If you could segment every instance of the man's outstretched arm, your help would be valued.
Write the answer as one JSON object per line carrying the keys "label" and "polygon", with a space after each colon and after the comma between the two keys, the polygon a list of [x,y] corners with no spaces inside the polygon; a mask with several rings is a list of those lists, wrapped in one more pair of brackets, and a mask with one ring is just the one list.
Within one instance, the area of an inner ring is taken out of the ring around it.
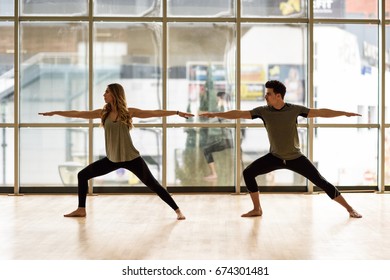
{"label": "man's outstretched arm", "polygon": [[220,112],[207,112],[199,114],[199,116],[204,117],[212,118],[217,117],[217,118],[234,119],[241,119],[239,118],[246,119],[252,119],[252,117],[250,113],[250,111],[234,110],[230,110],[232,111]]}
{"label": "man's outstretched arm", "polygon": [[351,112],[339,111],[328,109],[310,109],[309,113],[308,114],[308,118],[320,117],[329,118],[343,116],[351,117],[352,116],[362,116],[359,114]]}

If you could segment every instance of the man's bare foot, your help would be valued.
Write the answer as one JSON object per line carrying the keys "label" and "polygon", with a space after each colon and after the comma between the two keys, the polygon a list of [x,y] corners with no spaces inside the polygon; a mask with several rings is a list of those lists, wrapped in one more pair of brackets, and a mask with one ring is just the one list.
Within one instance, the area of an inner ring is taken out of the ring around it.
{"label": "man's bare foot", "polygon": [[177,220],[183,220],[187,218],[183,215],[183,214],[180,209],[179,209],[175,210],[175,211],[177,215]]}
{"label": "man's bare foot", "polygon": [[241,217],[251,217],[262,216],[263,213],[261,209],[260,210],[258,209],[254,209],[246,213],[241,215]]}
{"label": "man's bare foot", "polygon": [[86,217],[86,212],[85,208],[80,208],[80,207],[78,208],[74,211],[68,214],[65,214],[64,217]]}
{"label": "man's bare foot", "polygon": [[352,218],[362,218],[362,215],[357,212],[354,210],[353,210],[349,212],[349,216]]}

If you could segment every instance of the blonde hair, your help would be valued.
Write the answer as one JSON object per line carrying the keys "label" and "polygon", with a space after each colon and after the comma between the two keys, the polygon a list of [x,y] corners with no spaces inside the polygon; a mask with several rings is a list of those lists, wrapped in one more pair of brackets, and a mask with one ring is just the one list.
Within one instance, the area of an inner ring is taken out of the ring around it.
{"label": "blonde hair", "polygon": [[112,104],[108,103],[103,107],[101,119],[101,125],[104,126],[105,121],[112,110],[112,106],[116,108],[116,109],[118,113],[118,120],[119,120],[128,126],[129,130],[133,127],[132,120],[128,111],[128,109],[125,94],[123,87],[119,84],[115,83],[111,84],[109,84],[108,87],[113,97],[113,101]]}

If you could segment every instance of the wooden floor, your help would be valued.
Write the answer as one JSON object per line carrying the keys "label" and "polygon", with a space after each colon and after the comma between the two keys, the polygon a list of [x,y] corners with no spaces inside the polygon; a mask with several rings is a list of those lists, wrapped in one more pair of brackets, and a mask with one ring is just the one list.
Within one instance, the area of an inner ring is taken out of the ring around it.
{"label": "wooden floor", "polygon": [[88,218],[65,218],[61,215],[75,209],[77,197],[73,195],[48,195],[0,196],[0,260],[204,260],[254,260],[258,259],[273,260],[390,260],[390,194],[348,193],[344,195],[348,202],[364,215],[362,219],[350,219],[342,207],[332,201],[324,194],[311,195],[301,194],[265,194],[261,196],[264,213],[262,217],[241,219],[240,215],[251,208],[250,197],[246,195],[216,194],[174,194],[174,198],[187,217],[186,221],[176,221],[174,212],[155,195],[103,195],[87,197]]}

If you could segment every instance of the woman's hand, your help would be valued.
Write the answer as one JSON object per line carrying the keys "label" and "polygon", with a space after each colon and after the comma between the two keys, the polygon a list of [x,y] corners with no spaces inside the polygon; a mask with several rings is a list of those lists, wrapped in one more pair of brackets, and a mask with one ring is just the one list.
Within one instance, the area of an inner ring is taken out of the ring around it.
{"label": "woman's hand", "polygon": [[193,117],[194,115],[190,113],[177,111],[177,115],[179,115],[181,117],[188,119],[189,117]]}

